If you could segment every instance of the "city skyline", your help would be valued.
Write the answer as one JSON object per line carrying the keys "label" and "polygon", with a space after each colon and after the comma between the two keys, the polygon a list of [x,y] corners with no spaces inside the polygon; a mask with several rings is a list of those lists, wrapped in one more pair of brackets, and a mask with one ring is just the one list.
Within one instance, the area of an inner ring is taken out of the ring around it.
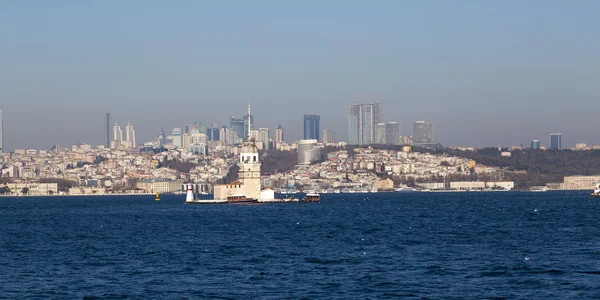
{"label": "city skyline", "polygon": [[595,116],[600,90],[594,79],[600,77],[600,45],[595,37],[599,21],[594,12],[600,8],[600,3],[586,0],[569,6],[559,1],[533,1],[516,5],[513,1],[451,5],[440,0],[435,3],[384,1],[376,6],[369,3],[326,2],[281,3],[264,1],[266,5],[182,2],[177,5],[160,4],[143,6],[127,2],[103,2],[95,4],[93,9],[75,2],[65,7],[42,2],[34,6],[21,2],[4,3],[0,15],[0,31],[6,39],[2,51],[5,64],[0,71],[0,107],[4,112],[4,148],[46,148],[53,144],[102,143],[101,114],[111,112],[111,118],[131,121],[137,128],[137,141],[150,141],[161,127],[174,128],[195,120],[226,125],[230,115],[243,116],[245,103],[251,99],[256,118],[255,127],[273,129],[280,123],[286,130],[286,140],[302,139],[302,128],[297,125],[305,114],[319,114],[323,121],[320,127],[334,129],[339,140],[348,139],[346,110],[350,103],[378,102],[384,104],[386,121],[398,121],[405,130],[416,120],[426,120],[436,125],[436,142],[449,146],[503,146],[525,144],[536,138],[546,143],[549,132],[562,132],[562,146],[569,147],[577,143],[600,144],[600,138],[595,129],[600,127],[600,120]]}

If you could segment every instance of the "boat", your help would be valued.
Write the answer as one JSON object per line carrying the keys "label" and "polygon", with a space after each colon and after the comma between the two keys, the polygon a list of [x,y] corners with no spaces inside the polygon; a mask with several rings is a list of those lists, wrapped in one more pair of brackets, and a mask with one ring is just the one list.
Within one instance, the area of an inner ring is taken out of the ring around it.
{"label": "boat", "polygon": [[547,188],[543,186],[539,186],[535,187],[532,187],[530,190],[530,192],[546,192],[547,190]]}
{"label": "boat", "polygon": [[593,192],[593,193],[590,194],[591,197],[600,197],[600,183],[597,183]]}
{"label": "boat", "polygon": [[303,203],[304,202],[320,202],[320,196],[318,193],[314,192],[308,192],[304,198],[302,198]]}
{"label": "boat", "polygon": [[156,201],[160,201],[159,193],[157,192],[156,191],[155,200]]}
{"label": "boat", "polygon": [[236,195],[231,195],[227,197],[227,202],[230,204],[245,204],[258,203],[258,200],[256,199],[250,199],[245,196],[246,195],[240,194],[234,194]]}
{"label": "boat", "polygon": [[409,193],[414,192],[418,192],[420,191],[414,188],[408,187],[402,187],[400,188],[395,189],[395,192]]}

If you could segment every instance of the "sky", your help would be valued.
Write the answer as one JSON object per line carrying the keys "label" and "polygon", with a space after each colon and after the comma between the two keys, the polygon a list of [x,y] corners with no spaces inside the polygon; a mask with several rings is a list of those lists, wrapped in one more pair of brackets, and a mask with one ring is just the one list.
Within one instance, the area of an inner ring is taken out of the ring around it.
{"label": "sky", "polygon": [[577,143],[600,144],[600,20],[600,1],[509,0],[501,1],[458,0],[370,1],[335,0],[323,1],[149,1],[48,1],[0,1],[0,108],[4,113],[4,148],[50,148],[53,144],[70,145],[80,142],[100,145],[103,140],[103,115],[108,112],[124,126],[128,121],[134,125],[138,142],[149,141],[163,126],[167,132],[195,121],[229,126],[229,116],[243,116],[250,100],[256,127],[268,127],[272,133],[278,123],[284,126],[286,141],[301,140],[303,114],[321,115],[321,128],[334,128],[338,140],[348,140],[348,104],[382,102],[384,120],[401,122],[403,135],[411,135],[413,121],[424,120],[434,123],[436,140],[446,146],[495,146],[528,145],[533,138],[549,145],[549,133],[562,132],[564,146],[572,147]]}

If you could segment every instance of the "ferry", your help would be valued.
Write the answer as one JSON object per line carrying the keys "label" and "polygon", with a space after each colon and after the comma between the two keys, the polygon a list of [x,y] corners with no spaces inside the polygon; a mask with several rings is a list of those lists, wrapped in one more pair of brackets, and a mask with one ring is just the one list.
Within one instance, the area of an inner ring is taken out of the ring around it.
{"label": "ferry", "polygon": [[593,193],[590,194],[591,197],[600,197],[600,183],[597,183],[595,188],[593,192]]}
{"label": "ferry", "polygon": [[230,204],[245,204],[258,203],[258,200],[256,199],[248,199],[245,195],[241,194],[236,194],[238,195],[231,195],[227,197],[227,202]]}
{"label": "ferry", "polygon": [[318,193],[312,192],[310,192],[306,194],[306,196],[301,200],[304,202],[320,202],[320,196]]}

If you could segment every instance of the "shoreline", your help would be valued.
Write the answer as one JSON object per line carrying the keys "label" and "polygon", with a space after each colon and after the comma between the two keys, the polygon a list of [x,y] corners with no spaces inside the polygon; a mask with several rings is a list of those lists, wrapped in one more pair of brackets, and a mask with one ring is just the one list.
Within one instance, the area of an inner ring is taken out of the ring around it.
{"label": "shoreline", "polygon": [[[155,196],[155,193],[142,193],[128,194],[124,193],[122,194],[114,193],[111,193],[107,194],[69,194],[47,195],[0,195],[0,198],[16,198],[39,197],[66,197],[85,196],[93,197],[116,196]],[[170,194],[164,193],[166,194],[160,194],[163,195],[172,195]],[[174,195],[176,194],[171,194]]]}

